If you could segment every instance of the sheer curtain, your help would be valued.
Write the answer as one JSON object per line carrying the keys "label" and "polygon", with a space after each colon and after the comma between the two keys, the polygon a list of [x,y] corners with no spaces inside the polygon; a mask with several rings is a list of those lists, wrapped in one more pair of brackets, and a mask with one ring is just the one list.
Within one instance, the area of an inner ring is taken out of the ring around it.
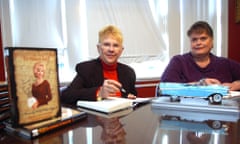
{"label": "sheer curtain", "polygon": [[[160,77],[161,73],[166,63],[173,55],[189,51],[189,43],[186,32],[192,23],[198,20],[205,20],[209,22],[214,29],[215,39],[215,47],[213,51],[216,55],[227,56],[227,36],[228,22],[227,18],[228,12],[228,1],[224,0],[137,0],[50,0],[1,0],[0,3],[2,30],[3,46],[46,47],[51,47],[58,48],[59,56],[58,60],[60,71],[64,73],[64,77],[60,77],[60,81],[70,81],[74,74],[74,68],[77,63],[86,60],[94,58],[98,56],[96,46],[98,39],[98,31],[104,26],[111,24],[118,26],[122,31],[124,36],[124,45],[125,49],[120,61],[129,64],[134,67],[138,77]],[[145,72],[149,69],[149,73]],[[143,74],[143,68],[145,71]]]}

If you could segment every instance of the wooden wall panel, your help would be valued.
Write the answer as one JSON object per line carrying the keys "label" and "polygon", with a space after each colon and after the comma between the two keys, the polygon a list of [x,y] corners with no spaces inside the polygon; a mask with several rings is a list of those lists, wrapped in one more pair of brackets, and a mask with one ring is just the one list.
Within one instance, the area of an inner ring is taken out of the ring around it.
{"label": "wooden wall panel", "polygon": [[148,79],[140,81],[137,81],[136,84],[136,88],[138,93],[138,97],[153,97],[155,96],[155,92],[157,84],[160,82],[160,78],[158,79]]}

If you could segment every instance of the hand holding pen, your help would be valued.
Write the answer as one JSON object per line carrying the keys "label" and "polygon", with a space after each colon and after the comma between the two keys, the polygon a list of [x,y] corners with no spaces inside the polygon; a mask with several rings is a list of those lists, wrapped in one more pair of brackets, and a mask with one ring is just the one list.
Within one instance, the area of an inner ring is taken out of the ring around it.
{"label": "hand holding pen", "polygon": [[126,90],[122,87],[122,84],[115,80],[107,79],[105,79],[101,88],[100,87],[99,96],[103,97],[101,98],[106,98],[110,96],[116,96],[116,92],[120,92],[119,91],[124,95],[128,95],[126,97],[133,99],[134,99],[137,97],[131,94],[128,94]]}

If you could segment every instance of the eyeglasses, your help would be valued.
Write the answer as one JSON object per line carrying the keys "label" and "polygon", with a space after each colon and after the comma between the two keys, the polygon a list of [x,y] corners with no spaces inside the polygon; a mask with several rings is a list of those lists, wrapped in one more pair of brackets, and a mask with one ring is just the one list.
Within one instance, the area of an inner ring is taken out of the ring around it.
{"label": "eyeglasses", "polygon": [[104,48],[108,48],[112,47],[118,49],[118,48],[122,48],[122,46],[116,43],[110,44],[112,43],[106,42],[98,44],[104,47]]}

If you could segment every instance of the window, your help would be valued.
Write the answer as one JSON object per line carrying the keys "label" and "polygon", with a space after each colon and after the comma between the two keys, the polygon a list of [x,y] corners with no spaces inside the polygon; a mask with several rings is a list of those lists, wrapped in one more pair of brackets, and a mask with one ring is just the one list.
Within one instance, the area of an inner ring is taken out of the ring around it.
{"label": "window", "polygon": [[[228,1],[224,0],[154,0],[95,0],[37,0],[33,1],[25,0],[1,0],[0,3],[2,29],[4,46],[55,47],[59,49],[59,59],[58,59],[60,71],[64,74],[65,77],[60,77],[60,81],[70,81],[75,74],[74,70],[76,63],[86,60],[94,58],[98,56],[96,46],[98,39],[98,32],[104,25],[111,24],[117,25],[122,30],[124,37],[124,45],[125,49],[120,60],[121,62],[129,64],[134,67],[138,78],[153,76],[154,77],[159,77],[169,59],[176,54],[187,52],[189,48],[189,42],[186,33],[191,24],[198,20],[204,20],[209,22],[214,29],[215,39],[215,46],[213,53],[223,56],[227,56],[227,49],[228,7],[227,9]],[[148,72],[142,73],[143,66]]]}

